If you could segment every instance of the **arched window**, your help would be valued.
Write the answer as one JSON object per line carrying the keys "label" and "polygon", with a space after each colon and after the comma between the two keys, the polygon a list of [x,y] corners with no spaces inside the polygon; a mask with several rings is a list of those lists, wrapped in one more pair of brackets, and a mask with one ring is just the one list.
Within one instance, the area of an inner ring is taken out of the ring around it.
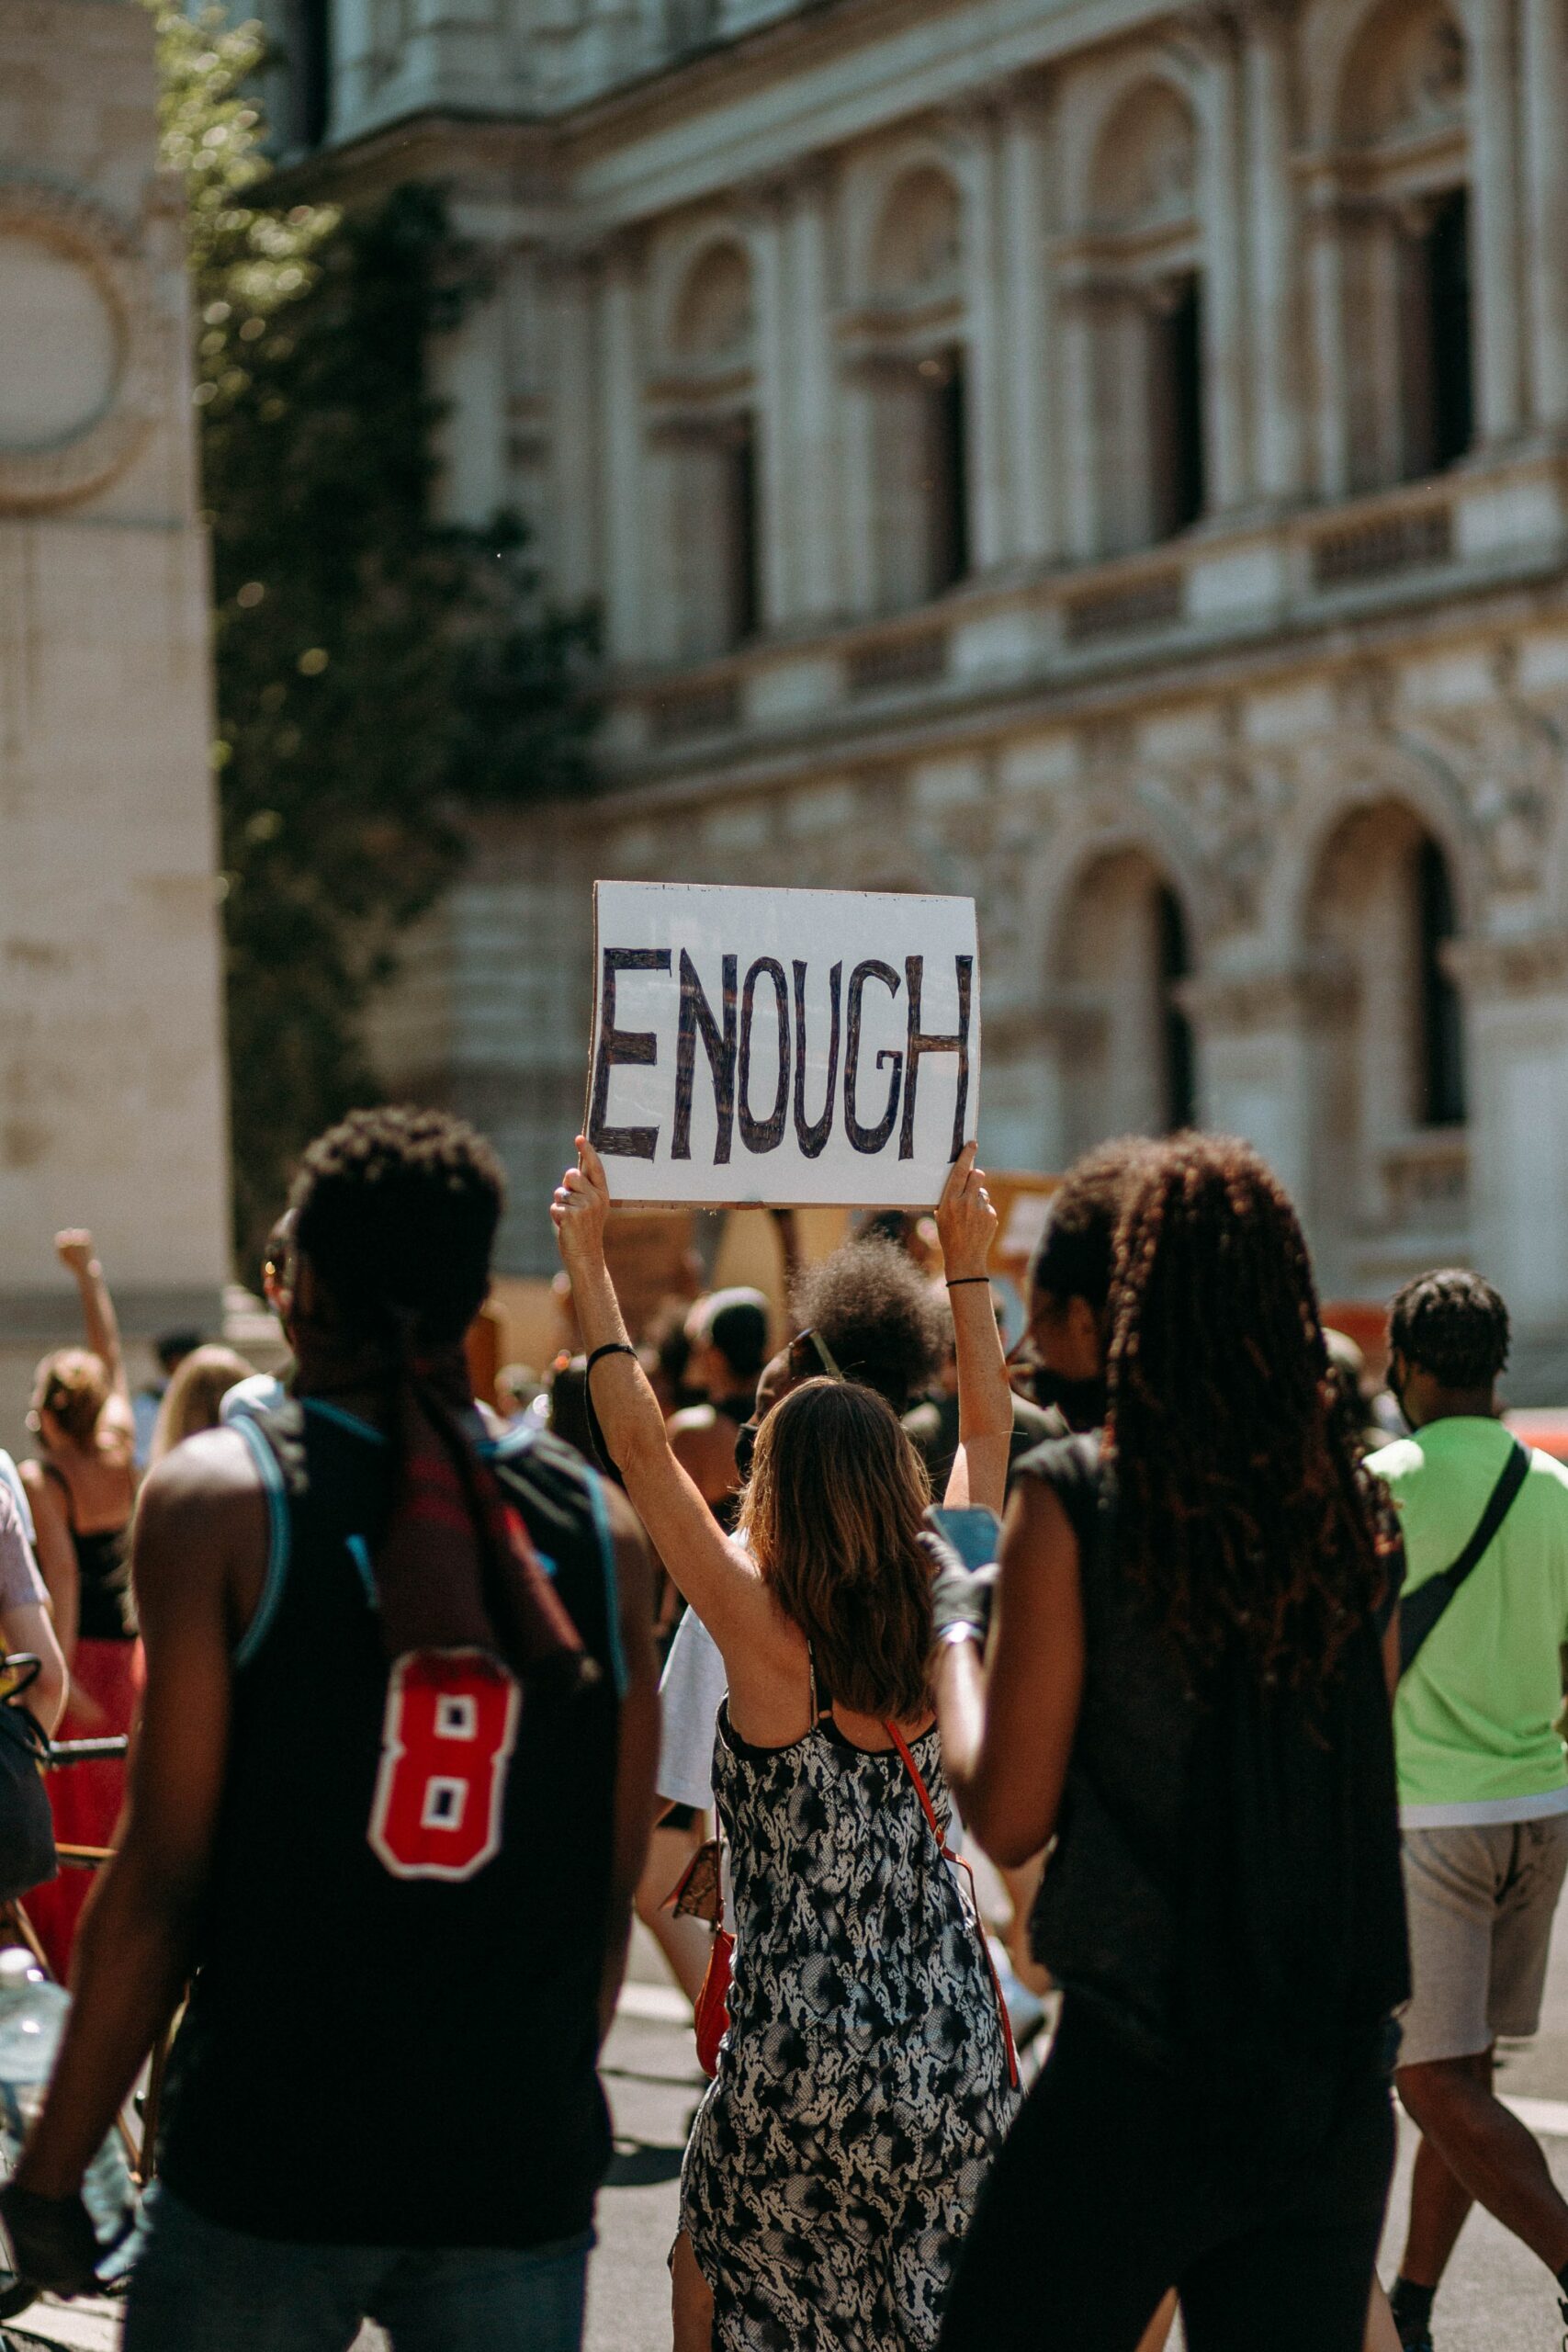
{"label": "arched window", "polygon": [[1438,842],[1425,836],[1417,848],[1415,882],[1418,924],[1421,1020],[1419,1091],[1422,1123],[1431,1127],[1461,1124],[1467,1116],[1461,1004],[1458,990],[1445,966],[1444,951],[1458,931],[1448,863]]}
{"label": "arched window", "polygon": [[920,165],[898,180],[884,207],[870,253],[872,343],[863,363],[870,403],[871,519],[875,603],[883,612],[916,606],[960,582],[970,570],[967,381],[965,349],[953,332],[961,314],[961,215],[957,190],[943,172]]}
{"label": "arched window", "polygon": [[666,459],[671,605],[666,617],[667,650],[678,660],[702,660],[734,649],[754,636],[762,622],[760,487],[754,401],[752,288],[750,261],[742,246],[728,240],[711,246],[686,273],[674,302],[669,338],[673,363],[658,427]]}
{"label": "arched window", "polygon": [[1187,926],[1179,899],[1157,866],[1145,854],[1130,850],[1104,856],[1088,868],[1074,891],[1064,921],[1059,971],[1064,1050],[1066,1148],[1073,1155],[1119,1132],[1157,1134],[1191,1124],[1198,1109],[1192,1028],[1179,1000],[1179,984],[1192,972]]}
{"label": "arched window", "polygon": [[1197,128],[1185,98],[1166,83],[1150,81],[1125,96],[1100,136],[1087,193],[1088,221],[1077,258],[1089,274],[1099,551],[1111,554],[1158,542],[1191,526],[1205,511],[1206,487],[1201,273],[1196,194]]}
{"label": "arched window", "polygon": [[312,151],[323,142],[330,124],[333,67],[331,0],[288,0],[285,40],[289,79],[292,144]]}
{"label": "arched window", "polygon": [[1338,228],[1343,310],[1339,323],[1348,394],[1348,478],[1352,488],[1372,488],[1439,471],[1465,455],[1472,444],[1474,419],[1466,52],[1461,32],[1442,0],[1385,0],[1369,18],[1348,54],[1340,105],[1341,180],[1355,198]]}
{"label": "arched window", "polygon": [[1334,832],[1320,859],[1309,909],[1310,965],[1315,994],[1313,1032],[1312,1199],[1315,1241],[1325,1253],[1325,1283],[1349,1295],[1385,1294],[1401,1273],[1438,1254],[1463,1254],[1467,1217],[1466,1086],[1461,1005],[1444,953],[1458,930],[1452,880],[1443,848],[1409,808],[1392,798],[1354,812]]}

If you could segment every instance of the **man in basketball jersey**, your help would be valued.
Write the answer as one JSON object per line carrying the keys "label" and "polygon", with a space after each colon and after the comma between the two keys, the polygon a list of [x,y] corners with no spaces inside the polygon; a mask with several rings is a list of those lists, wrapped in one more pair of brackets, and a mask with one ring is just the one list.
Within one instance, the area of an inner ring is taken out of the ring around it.
{"label": "man in basketball jersey", "polygon": [[171,2065],[161,2159],[126,2320],[125,2352],[339,2352],[369,2315],[407,2352],[568,2352],[579,2343],[594,2197],[610,2148],[595,2055],[615,1998],[652,1804],[657,1727],[648,1556],[628,1506],[556,1439],[526,1430],[489,1444],[472,1410],[461,1340],[485,1295],[502,1182],[491,1150],[462,1123],[430,1112],[358,1112],[310,1147],[296,1185],[292,1278],[296,1402],[178,1447],[143,1489],[134,1561],[148,1681],[124,1842],[98,1887],[79,1942],[75,2003],[46,2107],[2,2210],[24,2276],[65,2291],[86,2283],[96,2248],[78,2193],[85,2169],[183,1988],[193,1987]]}

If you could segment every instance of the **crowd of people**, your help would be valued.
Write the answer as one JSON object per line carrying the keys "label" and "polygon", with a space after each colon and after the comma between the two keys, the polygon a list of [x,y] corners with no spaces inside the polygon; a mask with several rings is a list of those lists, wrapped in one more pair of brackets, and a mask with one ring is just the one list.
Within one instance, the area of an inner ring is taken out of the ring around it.
{"label": "crowd of people", "polygon": [[[342,2352],[369,2316],[406,2352],[569,2352],[581,2342],[595,2196],[610,2146],[597,2055],[615,2010],[635,1906],[689,1997],[709,2086],[692,2123],[670,2267],[674,2352],[1158,2352],[1179,2313],[1190,2352],[1431,2352],[1437,2290],[1472,2202],[1516,2232],[1568,2295],[1568,2214],[1541,2150],[1495,2088],[1496,2041],[1536,2030],[1568,1844],[1562,1657],[1568,1635],[1568,1475],[1501,1419],[1507,1309],[1478,1273],[1434,1271],[1392,1302],[1386,1389],[1322,1318],[1295,1210],[1248,1146],[1200,1133],[1104,1145],[1069,1170],[1052,1202],[1011,1351],[991,1272],[998,1220],[970,1144],[923,1224],[863,1233],[807,1266],[783,1216],[787,1329],[760,1291],[722,1289],[628,1330],[605,1255],[610,1189],[586,1141],[552,1200],[576,1339],[543,1379],[519,1365],[477,1399],[463,1340],[487,1295],[503,1183],[488,1145],[444,1114],[358,1112],[310,1147],[268,1249],[265,1284],[293,1353],[286,1382],[186,1333],[165,1348],[162,1394],[131,1396],[108,1291],[85,1233],[58,1240],[81,1291],[85,1341],[40,1365],[20,1471],[0,1454],[0,1639],[42,1661],[25,1701],[43,1731],[134,1731],[130,1768],[78,1766],[52,1784],[60,1841],[116,1849],[96,1880],[68,1872],[28,1899],[73,2007],[48,2100],[0,2207],[22,2277],[63,2293],[89,2284],[100,2252],[80,2184],[170,2018],[181,2015],[125,2322],[127,2352]],[[1386,2297],[1375,2271],[1393,2159],[1394,2089],[1419,2135],[1404,2250]]]}

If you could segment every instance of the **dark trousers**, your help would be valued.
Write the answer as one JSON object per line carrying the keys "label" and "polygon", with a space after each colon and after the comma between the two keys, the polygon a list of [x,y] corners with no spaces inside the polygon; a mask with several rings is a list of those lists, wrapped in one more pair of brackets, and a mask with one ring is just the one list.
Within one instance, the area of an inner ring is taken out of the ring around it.
{"label": "dark trousers", "polygon": [[1388,2085],[1371,2075],[1346,2097],[1327,2141],[1308,2158],[1270,2160],[1267,2135],[1229,2142],[1211,2109],[1163,2071],[1147,2064],[1069,1996],[1052,2052],[987,2179],[949,2298],[940,2352],[1133,2352],[1166,2291],[1179,2289],[1189,2352],[1360,2352],[1394,2149],[1394,2123]]}

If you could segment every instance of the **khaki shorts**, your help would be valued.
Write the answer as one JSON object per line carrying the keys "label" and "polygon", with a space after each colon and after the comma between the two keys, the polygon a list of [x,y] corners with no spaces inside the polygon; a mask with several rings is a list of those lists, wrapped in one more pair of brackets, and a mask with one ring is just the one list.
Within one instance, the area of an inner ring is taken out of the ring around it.
{"label": "khaki shorts", "polygon": [[1538,2030],[1554,1915],[1568,1867],[1568,1814],[1527,1822],[1405,1830],[1403,1841],[1404,1876],[1409,1930],[1413,1995],[1402,2016],[1401,2067],[1483,2052],[1499,2038],[1526,2038]]}

